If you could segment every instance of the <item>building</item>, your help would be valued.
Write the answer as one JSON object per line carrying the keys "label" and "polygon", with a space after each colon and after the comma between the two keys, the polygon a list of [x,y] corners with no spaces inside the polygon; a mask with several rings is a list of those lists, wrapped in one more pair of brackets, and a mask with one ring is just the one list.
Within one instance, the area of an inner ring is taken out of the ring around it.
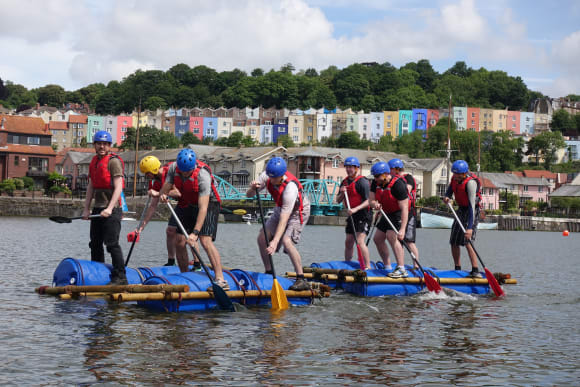
{"label": "building", "polygon": [[69,114],[69,120],[68,125],[69,127],[68,134],[70,137],[70,143],[74,146],[80,146],[82,139],[86,139],[87,133],[87,129],[88,115],[81,115]]}
{"label": "building", "polygon": [[467,128],[467,107],[453,107],[452,114],[453,114],[452,118],[454,121],[456,125],[456,129],[461,131],[465,131]]}
{"label": "building", "polygon": [[370,112],[370,126],[371,134],[370,141],[377,143],[384,134],[384,112]]}
{"label": "building", "polygon": [[383,111],[384,123],[384,135],[390,135],[394,139],[398,137],[399,117],[398,111]]}
{"label": "building", "polygon": [[532,112],[520,112],[520,134],[524,135],[528,135],[530,136],[534,134],[535,120],[534,113]]}
{"label": "building", "polygon": [[434,126],[436,125],[439,120],[439,114],[440,114],[439,110],[435,109],[427,109],[427,126],[428,130]]}
{"label": "building", "polygon": [[423,131],[423,135],[425,138],[427,131],[427,117],[428,113],[427,109],[412,109],[412,121],[413,123],[412,128],[412,132],[418,130],[419,130]]}
{"label": "building", "polygon": [[28,176],[34,179],[36,186],[45,186],[49,172],[54,170],[56,154],[51,146],[51,134],[48,127],[42,119],[37,117],[28,117],[8,115],[0,115],[0,180],[11,178]]}
{"label": "building", "polygon": [[467,130],[479,132],[480,130],[480,110],[479,108],[471,107],[467,107],[467,117],[466,122]]}
{"label": "building", "polygon": [[479,125],[480,131],[492,131],[494,126],[493,123],[493,119],[494,111],[495,110],[491,109],[480,108],[479,111],[479,120],[480,118]]}

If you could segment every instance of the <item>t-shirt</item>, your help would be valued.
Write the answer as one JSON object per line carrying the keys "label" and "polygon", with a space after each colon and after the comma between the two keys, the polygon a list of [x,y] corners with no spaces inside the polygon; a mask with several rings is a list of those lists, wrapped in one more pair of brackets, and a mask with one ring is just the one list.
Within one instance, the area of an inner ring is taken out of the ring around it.
{"label": "t-shirt", "polygon": [[[199,197],[211,195],[210,200],[214,199],[215,196],[211,187],[211,176],[209,172],[206,168],[201,168],[198,175],[199,193]],[[165,183],[174,184],[174,180],[176,173],[177,165],[174,161],[169,167],[166,177]]]}
{"label": "t-shirt", "polygon": [[[355,189],[357,192],[361,197],[361,202],[363,202],[369,198],[370,187],[368,179],[364,177],[358,180],[355,184]],[[347,186],[347,185],[351,184],[354,179],[349,179],[351,178],[347,177],[343,180],[343,185]]]}
{"label": "t-shirt", "polygon": [[[104,208],[108,206],[113,194],[113,188],[108,189],[94,189],[93,195],[94,199],[94,207],[99,208]],[[112,179],[119,176],[123,177],[124,174],[122,162],[116,157],[111,157],[108,164],[108,168]],[[115,203],[115,208],[119,207],[119,202]]]}
{"label": "t-shirt", "polygon": [[[294,209],[298,210],[299,206],[298,196],[299,192],[297,184],[289,183],[284,190],[282,197],[281,213],[291,213]],[[258,178],[258,182],[260,183],[260,187],[258,188],[258,192],[262,190],[266,189],[267,183],[269,178],[266,172],[262,172]],[[306,195],[303,195],[303,207],[306,207],[309,201]]]}
{"label": "t-shirt", "polygon": [[[406,184],[406,180],[399,178],[391,188],[391,193],[398,201],[403,200],[408,198],[408,192]],[[374,180],[371,185],[370,191],[376,194],[376,189],[377,191],[378,186]],[[387,187],[382,187],[383,189]],[[386,185],[390,184],[390,182]]]}

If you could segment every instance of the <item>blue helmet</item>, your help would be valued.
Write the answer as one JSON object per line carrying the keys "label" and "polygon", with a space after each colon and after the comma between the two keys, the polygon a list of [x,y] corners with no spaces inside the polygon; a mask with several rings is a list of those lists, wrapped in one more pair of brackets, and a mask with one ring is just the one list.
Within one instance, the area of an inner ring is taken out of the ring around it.
{"label": "blue helmet", "polygon": [[112,137],[110,133],[106,131],[98,131],[93,137],[93,143],[98,142],[105,142],[112,143]]}
{"label": "blue helmet", "polygon": [[177,157],[177,166],[181,172],[187,172],[193,170],[196,166],[196,154],[191,148],[187,148],[180,151]]}
{"label": "blue helmet", "polygon": [[359,160],[355,157],[347,157],[344,162],[344,166],[351,166],[360,167],[360,165]]}
{"label": "blue helmet", "polygon": [[462,160],[457,160],[452,164],[452,168],[451,169],[453,173],[459,173],[459,174],[463,173],[467,173],[469,169],[469,167],[466,161]]}
{"label": "blue helmet", "polygon": [[402,169],[404,168],[404,164],[402,160],[397,158],[396,158],[389,160],[388,164],[391,169],[394,168]]}
{"label": "blue helmet", "polygon": [[279,157],[274,157],[268,161],[266,168],[266,172],[269,177],[278,177],[282,176],[286,173],[287,169],[287,165],[283,158]]}
{"label": "blue helmet", "polygon": [[389,164],[383,161],[382,161],[375,163],[371,168],[371,174],[375,176],[381,175],[386,173],[390,173],[390,169]]}

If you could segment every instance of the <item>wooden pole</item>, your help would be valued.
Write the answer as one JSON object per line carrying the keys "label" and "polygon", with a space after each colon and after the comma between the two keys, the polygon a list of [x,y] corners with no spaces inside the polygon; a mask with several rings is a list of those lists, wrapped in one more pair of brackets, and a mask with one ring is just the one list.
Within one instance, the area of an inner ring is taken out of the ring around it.
{"label": "wooden pole", "polygon": [[60,294],[71,294],[88,292],[92,293],[96,292],[109,294],[123,292],[137,293],[154,292],[189,292],[189,285],[169,285],[165,284],[155,285],[148,285],[134,284],[132,285],[104,285],[82,286],[76,286],[72,285],[61,287],[40,287],[35,289],[36,293],[43,294],[57,295]]}
{"label": "wooden pole", "polygon": [[[120,302],[143,301],[182,300],[197,300],[214,299],[213,292],[201,292],[187,292],[181,293],[177,292],[167,293],[162,292],[142,293],[137,294],[133,293],[114,293],[109,296],[111,301]],[[302,298],[325,297],[329,297],[331,293],[327,290],[322,290],[314,289],[312,290],[299,291],[285,290],[284,292],[288,298]],[[229,298],[270,298],[271,294],[270,290],[250,290],[246,291],[225,291]]]}

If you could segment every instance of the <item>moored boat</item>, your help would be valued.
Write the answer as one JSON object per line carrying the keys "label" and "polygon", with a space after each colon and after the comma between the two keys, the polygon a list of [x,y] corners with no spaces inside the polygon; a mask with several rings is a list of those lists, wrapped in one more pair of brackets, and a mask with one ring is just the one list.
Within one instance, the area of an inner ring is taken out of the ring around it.
{"label": "moored boat", "polygon": [[[424,208],[421,211],[420,219],[420,223],[422,228],[438,228],[451,229],[454,219],[452,214],[447,213],[443,211],[432,210]],[[495,230],[499,227],[497,222],[489,222],[479,221],[477,228],[480,230]]]}

